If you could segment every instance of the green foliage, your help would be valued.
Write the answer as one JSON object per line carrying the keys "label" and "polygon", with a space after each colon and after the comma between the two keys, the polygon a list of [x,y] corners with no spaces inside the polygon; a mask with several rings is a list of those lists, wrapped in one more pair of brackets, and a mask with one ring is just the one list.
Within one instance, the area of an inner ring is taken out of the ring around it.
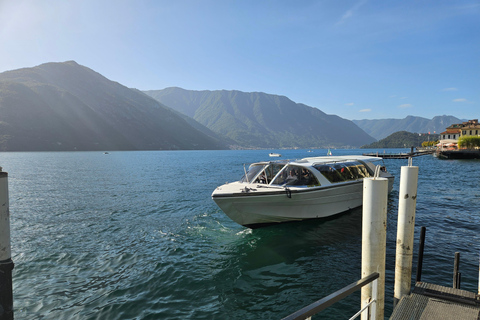
{"label": "green foliage", "polygon": [[421,145],[423,147],[431,147],[436,146],[436,143],[437,145],[439,141],[437,140],[435,141],[423,141]]}
{"label": "green foliage", "polygon": [[461,136],[458,141],[458,146],[459,148],[472,149],[480,148],[480,137],[478,136]]}
{"label": "green foliage", "polygon": [[363,146],[360,148],[403,148],[418,147],[423,146],[423,141],[424,143],[426,138],[432,141],[430,143],[427,139],[427,144],[431,145],[435,145],[435,141],[439,139],[439,134],[429,134],[431,135],[423,134],[413,133],[405,131],[401,131],[392,134],[387,137],[386,138],[368,145]]}

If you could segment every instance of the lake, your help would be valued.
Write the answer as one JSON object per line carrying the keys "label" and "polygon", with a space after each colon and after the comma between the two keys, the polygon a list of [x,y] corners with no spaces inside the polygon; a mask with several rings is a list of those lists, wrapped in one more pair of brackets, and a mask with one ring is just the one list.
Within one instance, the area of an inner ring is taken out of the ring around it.
{"label": "lake", "polygon": [[[0,152],[0,165],[9,175],[10,200],[15,319],[279,319],[359,279],[361,275],[361,209],[356,209],[335,219],[298,222],[252,230],[233,223],[211,200],[211,192],[222,183],[239,179],[243,173],[243,164],[269,159],[268,152],[278,152],[290,159],[326,155],[327,150],[256,150],[230,150],[226,151],[154,151],[130,152]],[[413,164],[420,167],[416,215],[414,273],[416,269],[419,231],[421,226],[427,227],[426,241],[422,281],[452,286],[454,252],[461,252],[462,290],[477,291],[480,243],[480,160],[440,160],[428,155],[414,158]],[[388,203],[386,293],[386,317],[392,312],[398,190],[400,169],[408,160],[384,160],[387,168],[396,178]],[[322,312],[323,318],[348,318],[360,309],[358,293]],[[375,150],[332,150],[333,155],[358,154]],[[410,151],[397,149],[386,152]]]}

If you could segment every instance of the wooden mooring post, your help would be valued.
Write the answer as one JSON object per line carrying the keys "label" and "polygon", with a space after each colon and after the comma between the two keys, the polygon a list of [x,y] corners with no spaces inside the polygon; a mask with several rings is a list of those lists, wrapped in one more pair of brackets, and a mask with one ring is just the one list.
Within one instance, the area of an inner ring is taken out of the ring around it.
{"label": "wooden mooring post", "polygon": [[0,166],[0,320],[13,320],[13,298],[12,275],[12,271],[14,267],[14,263],[11,259],[10,232],[10,221],[8,191],[8,174],[2,170]]}

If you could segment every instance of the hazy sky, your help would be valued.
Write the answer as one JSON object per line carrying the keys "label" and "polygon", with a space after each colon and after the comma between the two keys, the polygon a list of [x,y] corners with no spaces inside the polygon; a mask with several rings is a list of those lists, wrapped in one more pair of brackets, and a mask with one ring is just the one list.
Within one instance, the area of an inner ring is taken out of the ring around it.
{"label": "hazy sky", "polygon": [[0,0],[0,72],[52,62],[72,60],[126,86],[143,90],[161,89],[173,86],[191,90],[235,90],[283,95],[293,100],[348,119],[404,118],[409,115],[431,118],[437,115],[451,115],[464,119],[480,118],[480,0],[408,0],[396,1],[374,0],[271,1],[251,0],[190,0],[149,1],[131,0]]}

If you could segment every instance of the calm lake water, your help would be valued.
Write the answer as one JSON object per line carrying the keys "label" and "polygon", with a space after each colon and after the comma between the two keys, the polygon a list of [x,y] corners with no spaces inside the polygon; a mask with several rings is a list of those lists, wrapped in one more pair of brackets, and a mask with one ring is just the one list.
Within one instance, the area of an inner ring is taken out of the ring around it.
{"label": "calm lake water", "polygon": [[[299,222],[252,230],[239,226],[224,215],[211,199],[210,194],[218,185],[239,179],[243,172],[243,164],[268,159],[268,153],[276,150],[251,150],[247,151],[189,151],[103,152],[0,153],[0,165],[9,175],[13,273],[15,319],[279,319],[359,279],[361,274],[361,208],[332,220]],[[413,158],[413,164],[420,167],[416,217],[415,253],[417,249],[420,226],[427,226],[423,281],[452,286],[454,252],[461,252],[462,289],[477,291],[480,241],[480,161],[439,160],[430,155]],[[385,160],[386,168],[395,175],[395,186],[389,197],[387,240],[386,317],[392,312],[397,208],[400,167],[407,165],[407,160]],[[347,319],[359,309],[359,293],[322,312],[323,319]],[[279,150],[287,159],[326,155],[326,150]],[[359,154],[371,150],[332,150],[334,155]],[[414,254],[414,274],[417,259]]]}

